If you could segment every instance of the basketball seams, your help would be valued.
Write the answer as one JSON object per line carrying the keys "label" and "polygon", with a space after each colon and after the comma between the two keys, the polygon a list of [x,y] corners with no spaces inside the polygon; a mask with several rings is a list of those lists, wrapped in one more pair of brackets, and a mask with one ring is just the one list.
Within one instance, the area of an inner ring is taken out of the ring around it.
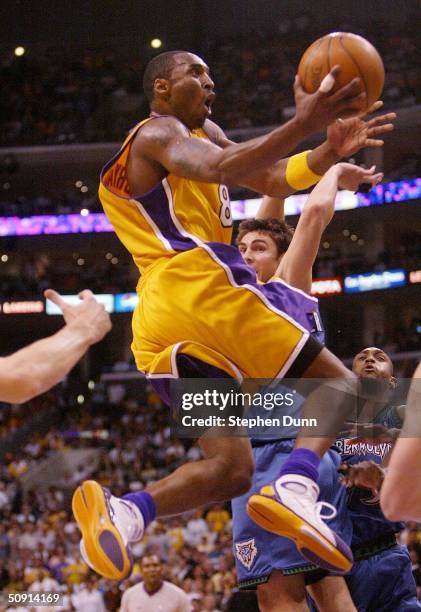
{"label": "basketball seams", "polygon": [[330,73],[332,65],[330,55],[331,51],[331,47],[333,39],[333,36],[329,36],[328,43],[327,61],[328,63],[328,73]]}
{"label": "basketball seams", "polygon": [[325,36],[314,43],[314,47],[311,51],[310,55],[306,58],[304,74],[304,77],[302,85],[307,92],[307,74],[309,66],[311,66],[314,57],[319,48],[325,40]]}
{"label": "basketball seams", "polygon": [[350,59],[356,68],[357,71],[364,85],[365,92],[368,100],[368,95],[369,93],[365,77],[359,66],[358,62],[356,61],[351,53],[346,47],[343,41],[342,40],[342,36],[340,36],[339,39],[339,43],[343,50]]}
{"label": "basketball seams", "polygon": [[335,32],[330,34],[323,36],[308,47],[301,59],[298,69],[300,79],[305,91],[313,94],[318,88],[322,80],[331,70],[333,65],[340,64],[342,69],[336,80],[332,93],[348,83],[357,76],[361,83],[360,90],[366,94],[366,100],[358,105],[358,109],[363,110],[369,107],[372,102],[379,97],[384,85],[384,67],[380,56],[371,43],[362,37],[351,33]]}

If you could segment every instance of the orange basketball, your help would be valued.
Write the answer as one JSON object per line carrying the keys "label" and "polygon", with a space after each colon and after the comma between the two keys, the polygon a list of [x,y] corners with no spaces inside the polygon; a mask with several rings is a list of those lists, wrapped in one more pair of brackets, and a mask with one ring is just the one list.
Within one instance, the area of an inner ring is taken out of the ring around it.
{"label": "orange basketball", "polygon": [[309,93],[315,92],[319,87],[322,80],[329,72],[334,65],[340,65],[341,71],[337,77],[332,92],[338,90],[357,76],[361,79],[362,90],[366,92],[366,102],[361,105],[362,110],[370,107],[380,96],[383,89],[385,76],[383,63],[379,54],[372,44],[362,37],[351,33],[335,32],[327,35],[317,40],[306,50],[301,59],[298,69],[298,74],[304,90]]}

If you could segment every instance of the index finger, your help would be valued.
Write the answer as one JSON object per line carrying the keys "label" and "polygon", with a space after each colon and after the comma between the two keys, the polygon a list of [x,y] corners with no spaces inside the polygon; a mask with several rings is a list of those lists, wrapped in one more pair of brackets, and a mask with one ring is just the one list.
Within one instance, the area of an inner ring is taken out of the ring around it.
{"label": "index finger", "polygon": [[59,293],[52,289],[48,289],[44,291],[44,296],[49,300],[55,304],[62,310],[68,306],[68,305],[63,299]]}
{"label": "index finger", "polygon": [[357,77],[345,85],[332,95],[332,102],[338,102],[344,100],[351,99],[358,94],[364,93],[364,91],[361,87],[361,79]]}

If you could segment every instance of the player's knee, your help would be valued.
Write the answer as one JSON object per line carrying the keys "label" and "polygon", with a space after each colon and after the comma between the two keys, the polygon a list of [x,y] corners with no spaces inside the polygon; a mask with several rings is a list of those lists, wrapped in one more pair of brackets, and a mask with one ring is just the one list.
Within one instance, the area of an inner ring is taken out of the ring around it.
{"label": "player's knee", "polygon": [[251,487],[252,483],[252,478],[254,470],[254,464],[251,458],[250,459],[232,466],[228,474],[230,480],[231,496],[236,497],[247,493]]}
{"label": "player's knee", "polygon": [[257,591],[259,610],[263,612],[270,611],[273,607],[276,602],[274,595],[271,591],[266,585],[262,585],[262,587],[258,587]]}
{"label": "player's knee", "polygon": [[254,469],[254,463],[251,455],[244,457],[240,457],[229,463],[225,461],[219,461],[219,481],[218,486],[220,491],[223,492],[225,498],[228,499],[245,494],[251,488]]}
{"label": "player's knee", "polygon": [[250,489],[252,485],[252,474],[246,473],[247,472],[242,472],[233,476],[232,483],[232,497],[237,497],[246,494]]}

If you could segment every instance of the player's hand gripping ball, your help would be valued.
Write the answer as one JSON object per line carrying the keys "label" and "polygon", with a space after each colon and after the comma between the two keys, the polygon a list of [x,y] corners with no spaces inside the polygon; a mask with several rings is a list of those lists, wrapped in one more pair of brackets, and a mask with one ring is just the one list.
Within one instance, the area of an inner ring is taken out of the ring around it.
{"label": "player's hand gripping ball", "polygon": [[318,90],[323,79],[335,65],[340,65],[340,71],[335,80],[334,87],[330,90],[333,93],[344,86],[357,77],[361,80],[361,90],[366,92],[366,96],[360,107],[361,111],[367,110],[373,103],[379,99],[383,89],[385,76],[383,63],[379,54],[372,44],[362,37],[351,33],[335,32],[318,39],[303,53],[298,69],[298,73],[302,86],[307,93],[313,93]]}

